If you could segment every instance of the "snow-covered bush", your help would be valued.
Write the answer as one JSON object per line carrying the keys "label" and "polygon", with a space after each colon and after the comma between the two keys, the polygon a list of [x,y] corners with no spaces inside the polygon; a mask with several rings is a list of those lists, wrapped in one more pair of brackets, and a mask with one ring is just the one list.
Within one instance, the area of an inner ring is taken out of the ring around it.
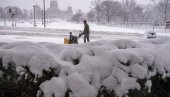
{"label": "snow-covered bush", "polygon": [[[168,90],[169,81],[170,73],[170,50],[170,39],[152,39],[150,40],[145,40],[136,42],[129,40],[106,40],[93,42],[84,44],[74,45],[61,45],[49,43],[36,43],[25,42],[9,43],[5,43],[0,46],[0,50],[1,68],[5,68],[0,70],[0,76],[1,80],[6,80],[3,75],[8,75],[13,76],[4,71],[11,66],[13,67],[12,71],[15,75],[15,79],[10,81],[12,82],[14,81],[16,86],[20,84],[22,85],[24,81],[28,81],[30,83],[28,85],[24,86],[25,90],[33,88],[36,93],[38,97],[44,96],[45,97],[111,97],[149,97],[153,95],[164,97],[168,97],[170,90]],[[22,96],[22,94],[31,96],[28,91],[21,91],[19,95]],[[155,91],[160,91],[159,93],[155,93]],[[163,88],[162,90],[159,88]],[[20,90],[19,88],[16,89]]]}

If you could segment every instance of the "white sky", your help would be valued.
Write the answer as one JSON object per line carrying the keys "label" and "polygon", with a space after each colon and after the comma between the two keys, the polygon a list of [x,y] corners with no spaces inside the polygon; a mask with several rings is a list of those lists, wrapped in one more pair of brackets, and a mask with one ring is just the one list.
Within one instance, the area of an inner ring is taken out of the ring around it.
{"label": "white sky", "polygon": [[[73,7],[73,10],[74,12],[78,10],[79,9],[80,9],[84,12],[88,12],[90,10],[91,2],[91,1],[95,1],[93,0],[58,0],[58,4],[60,9],[62,10],[66,10],[69,5]],[[0,7],[11,6],[18,6],[19,8],[26,9],[32,9],[32,6],[37,3],[38,5],[42,6],[43,2],[42,4],[43,0],[0,0]],[[139,3],[137,4],[145,4],[149,3],[149,0],[135,0]],[[50,0],[45,0],[46,2],[46,8],[49,8],[49,4]],[[117,1],[121,1],[123,0],[119,0]]]}

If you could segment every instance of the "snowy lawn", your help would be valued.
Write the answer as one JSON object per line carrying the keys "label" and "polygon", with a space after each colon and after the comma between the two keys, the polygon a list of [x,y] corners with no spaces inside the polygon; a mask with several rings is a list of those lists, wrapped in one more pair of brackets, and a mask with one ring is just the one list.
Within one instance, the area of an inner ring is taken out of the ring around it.
{"label": "snowy lawn", "polygon": [[53,94],[56,97],[64,97],[67,90],[71,90],[70,97],[97,97],[99,89],[103,86],[108,90],[113,90],[118,97],[128,96],[129,90],[133,90],[135,89],[140,90],[141,86],[138,79],[146,79],[145,85],[148,89],[149,93],[152,85],[151,77],[156,75],[156,73],[161,74],[165,78],[170,76],[170,39],[161,39],[145,40],[136,42],[131,40],[124,39],[120,40],[102,40],[84,44],[74,45],[65,45],[49,43],[44,42],[40,43],[24,42],[0,43],[0,57],[3,63],[3,67],[8,67],[8,63],[12,62],[16,64],[16,69],[19,76],[23,76],[26,72],[25,67],[29,68],[30,72],[35,75],[34,81],[36,82],[36,79],[43,76],[43,70],[49,71],[54,70],[54,73],[59,76],[54,76],[49,80],[45,81],[39,86],[44,94],[45,97],[52,97]]}
{"label": "snowy lawn", "polygon": [[[93,23],[89,23],[90,29],[92,31],[99,31],[112,32],[116,32],[131,33],[138,33],[142,34],[144,33],[143,30],[137,30],[128,28],[116,27],[112,27],[100,25]],[[82,31],[84,27],[83,23],[75,23],[63,21],[58,21],[60,22],[48,23],[47,24],[47,28],[54,29],[58,29],[63,30],[61,29],[70,30],[77,30]],[[16,23],[16,26],[19,27],[24,27],[28,28],[29,27],[33,27],[33,24],[29,22],[20,22]],[[41,23],[37,23],[37,28],[43,28],[43,25]],[[4,24],[2,20],[0,23],[0,26],[4,26]],[[7,24],[7,26],[11,26],[11,22],[8,21]]]}
{"label": "snowy lawn", "polygon": [[[73,35],[78,36],[80,32],[80,30],[69,30],[65,29],[65,30],[58,29],[54,29],[46,28],[48,29],[38,28],[31,28],[31,29],[28,27],[13,27],[15,28],[9,27],[0,27],[0,42],[10,42],[25,41],[29,41],[37,43],[38,42],[47,42],[58,43],[63,44],[64,42],[64,38],[68,38],[69,36],[69,32],[73,32]],[[114,40],[119,39],[124,39],[139,40],[144,39],[144,35],[143,34],[135,33],[130,33],[116,32],[98,31],[91,31],[90,38],[91,41],[110,39]],[[83,43],[83,36],[78,40],[80,42],[78,43]]]}
{"label": "snowy lawn", "polygon": [[[89,23],[91,31],[100,31],[115,32],[133,33],[137,33],[144,34],[145,31],[152,31],[153,29],[153,27],[151,26],[141,27],[140,26],[136,27],[123,27],[125,26],[120,27],[106,26],[94,23]],[[60,29],[75,30],[82,30],[83,28],[83,23],[76,23],[64,21],[57,21],[59,22],[54,22],[48,23],[47,21],[47,28],[54,29]],[[33,26],[32,22],[26,22],[20,21],[22,22],[17,21],[16,24],[17,27],[26,27],[27,29],[27,27],[31,28],[29,27],[33,28]],[[156,32],[160,33],[165,34],[165,32],[164,27],[155,26],[155,28],[154,28]],[[39,20],[36,24],[37,24],[37,28],[43,28],[43,26]],[[7,21],[6,23],[8,27],[11,27],[11,21]],[[4,26],[4,22],[2,21],[0,21],[0,26]],[[165,31],[168,33],[170,33],[170,30],[168,29]]]}
{"label": "snowy lawn", "polygon": [[[122,34],[134,34],[132,33],[143,35],[144,37],[145,32],[148,31],[152,31],[153,29],[153,27],[150,27],[140,28],[140,26],[136,28],[135,27],[133,28],[120,27],[108,26],[101,25],[93,23],[89,23],[90,29],[93,32],[100,32],[102,34],[108,33],[113,34],[117,33]],[[75,23],[64,21],[60,21],[52,23],[47,23],[47,25],[46,29],[49,29],[64,30],[68,32],[65,32],[65,34],[71,31],[77,32],[78,34],[78,32],[83,30],[84,25],[81,23]],[[21,27],[24,30],[38,29],[43,28],[43,26],[39,20],[37,23],[37,27],[33,27],[33,26],[32,22],[21,22],[17,21],[16,25],[17,27]],[[165,36],[170,36],[170,29],[165,30],[164,27],[155,27],[155,30],[158,36],[164,37]],[[36,33],[42,31],[43,34],[44,31],[42,30],[33,30],[35,31],[30,31],[27,33],[34,33],[32,32]],[[7,21],[7,27],[11,27],[11,22],[9,21]],[[2,21],[0,21],[0,26],[4,26],[4,22]],[[14,28],[10,31],[13,32],[17,32],[13,29],[17,30]],[[1,27],[0,29],[1,33],[2,31]],[[47,32],[49,32],[48,30]]]}

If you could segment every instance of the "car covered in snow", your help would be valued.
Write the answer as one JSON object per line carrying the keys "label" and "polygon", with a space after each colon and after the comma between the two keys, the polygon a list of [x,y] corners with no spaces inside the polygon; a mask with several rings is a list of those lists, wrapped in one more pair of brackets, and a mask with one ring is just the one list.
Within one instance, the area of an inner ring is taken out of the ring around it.
{"label": "car covered in snow", "polygon": [[149,39],[152,38],[156,38],[157,36],[156,32],[154,31],[146,31],[145,34],[145,38]]}

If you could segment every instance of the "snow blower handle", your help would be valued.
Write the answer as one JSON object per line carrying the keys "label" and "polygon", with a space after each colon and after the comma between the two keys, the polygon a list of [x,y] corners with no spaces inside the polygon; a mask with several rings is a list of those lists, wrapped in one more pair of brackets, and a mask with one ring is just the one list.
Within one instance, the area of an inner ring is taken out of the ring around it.
{"label": "snow blower handle", "polygon": [[84,32],[80,31],[79,36],[80,37],[84,34],[82,33]]}
{"label": "snow blower handle", "polygon": [[78,36],[78,41],[79,39],[82,35],[82,31],[81,30]]}

